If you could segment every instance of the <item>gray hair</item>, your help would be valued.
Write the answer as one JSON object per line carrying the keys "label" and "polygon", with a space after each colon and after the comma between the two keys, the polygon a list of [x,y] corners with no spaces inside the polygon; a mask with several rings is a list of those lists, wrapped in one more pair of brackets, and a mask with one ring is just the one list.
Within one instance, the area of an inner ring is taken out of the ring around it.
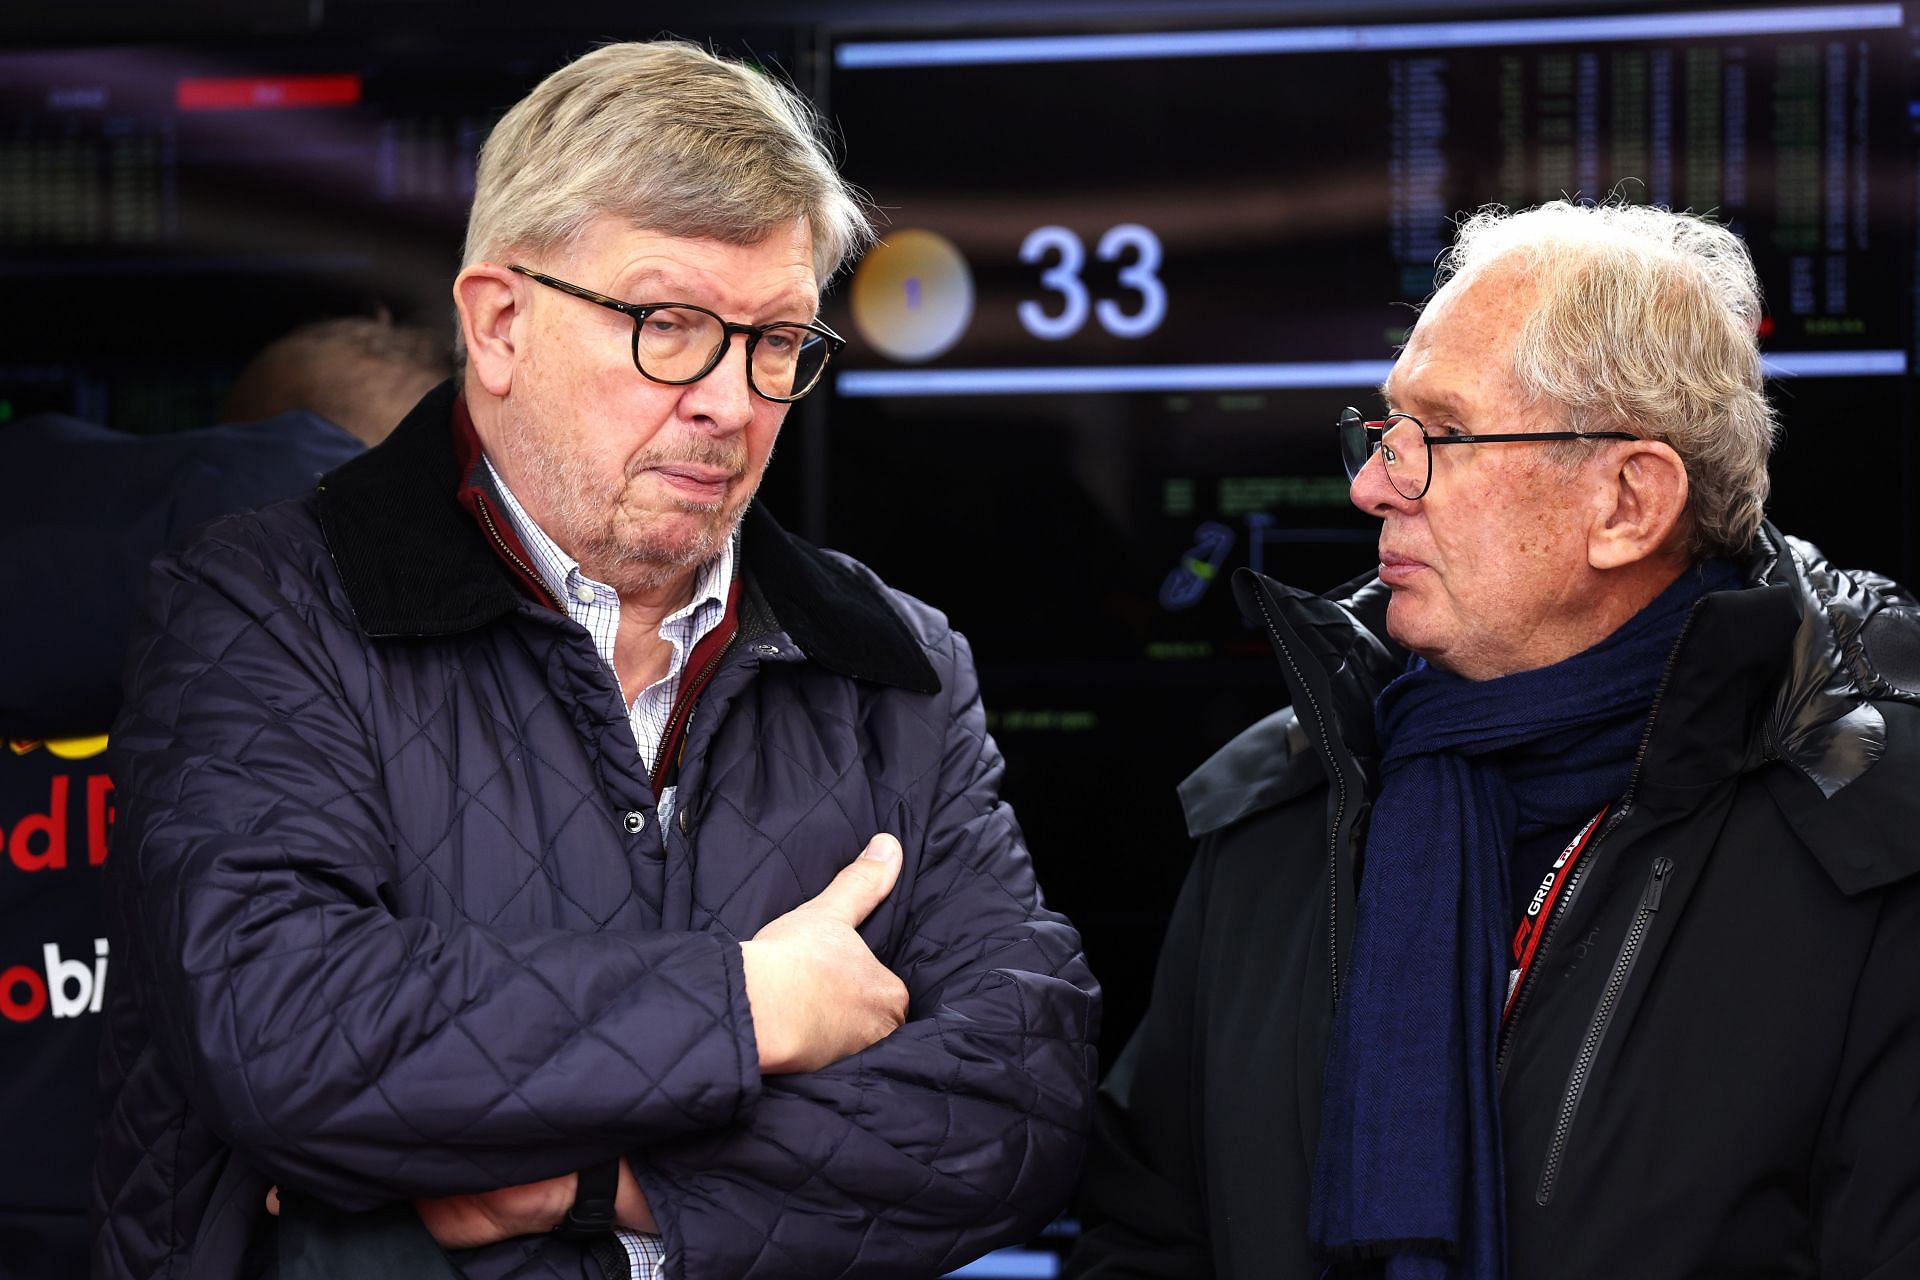
{"label": "gray hair", "polygon": [[675,39],[605,45],[552,73],[500,120],[481,150],[463,257],[468,265],[509,249],[538,250],[565,245],[598,215],[613,214],[652,232],[758,245],[780,227],[804,218],[810,230],[816,276],[823,285],[849,257],[873,239],[872,225],[857,195],[836,170],[821,119],[804,99],[770,75]]}
{"label": "gray hair", "polygon": [[1456,287],[1493,270],[1516,270],[1537,290],[1538,305],[1523,326],[1513,358],[1513,373],[1533,402],[1559,407],[1573,430],[1623,430],[1670,445],[1684,462],[1688,478],[1687,549],[1695,557],[1736,553],[1746,547],[1759,527],[1769,490],[1767,461],[1776,433],[1774,413],[1765,396],[1756,334],[1762,311],[1758,281],[1746,246],[1730,230],[1695,215],[1614,202],[1588,206],[1558,201],[1516,213],[1491,205],[1466,218],[1439,264],[1440,289]]}

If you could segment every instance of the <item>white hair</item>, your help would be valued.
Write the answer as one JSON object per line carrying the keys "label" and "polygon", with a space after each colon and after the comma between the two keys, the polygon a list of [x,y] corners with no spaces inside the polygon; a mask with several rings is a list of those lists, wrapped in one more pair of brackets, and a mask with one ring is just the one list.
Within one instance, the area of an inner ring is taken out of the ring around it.
{"label": "white hair", "polygon": [[1747,247],[1730,230],[1695,215],[1611,202],[1590,206],[1557,201],[1517,213],[1492,205],[1468,217],[1439,263],[1441,291],[1493,272],[1517,271],[1537,292],[1538,304],[1521,329],[1513,359],[1513,374],[1534,402],[1559,407],[1573,430],[1622,430],[1670,445],[1685,463],[1690,491],[1686,517],[1688,551],[1698,558],[1743,550],[1758,530],[1769,489],[1767,461],[1777,431],[1774,414],[1765,397],[1757,336],[1762,307],[1758,282]]}

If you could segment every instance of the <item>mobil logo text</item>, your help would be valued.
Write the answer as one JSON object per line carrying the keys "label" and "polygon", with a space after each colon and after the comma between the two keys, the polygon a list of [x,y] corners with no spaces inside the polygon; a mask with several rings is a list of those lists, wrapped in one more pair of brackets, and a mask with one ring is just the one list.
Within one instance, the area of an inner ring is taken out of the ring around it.
{"label": "mobil logo text", "polygon": [[103,937],[93,939],[93,958],[63,956],[58,943],[46,943],[42,948],[42,969],[19,963],[0,972],[0,1017],[16,1023],[33,1021],[49,1013],[56,1019],[68,1019],[102,1011],[108,962],[108,940]]}

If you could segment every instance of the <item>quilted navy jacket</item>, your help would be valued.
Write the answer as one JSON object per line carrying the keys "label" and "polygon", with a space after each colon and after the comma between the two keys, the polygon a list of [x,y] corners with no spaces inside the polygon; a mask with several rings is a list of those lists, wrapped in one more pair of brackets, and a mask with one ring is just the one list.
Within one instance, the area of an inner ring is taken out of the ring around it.
{"label": "quilted navy jacket", "polygon": [[[686,745],[673,824],[663,832],[615,682],[582,629],[521,591],[455,497],[462,477],[443,386],[384,445],[330,476],[315,495],[215,525],[196,545],[156,566],[128,665],[113,873],[116,984],[102,1066],[113,1099],[96,1172],[96,1276],[227,1278],[266,1275],[275,1244],[262,1196],[275,1183],[345,1209],[531,1181],[626,1154],[654,1206],[677,1277],[931,1275],[1036,1230],[1069,1193],[1089,1116],[1099,998],[1072,926],[1044,906],[1013,815],[996,795],[1002,760],[987,734],[968,648],[936,611],[888,589],[861,565],[794,540],[758,510],[746,520],[740,632],[700,699]],[[816,1073],[761,1078],[737,942],[819,892],[873,833],[896,832],[907,854],[898,885],[860,932],[911,991],[909,1022],[879,1044]],[[598,1274],[575,1244],[526,1237],[457,1256],[470,1280]]]}

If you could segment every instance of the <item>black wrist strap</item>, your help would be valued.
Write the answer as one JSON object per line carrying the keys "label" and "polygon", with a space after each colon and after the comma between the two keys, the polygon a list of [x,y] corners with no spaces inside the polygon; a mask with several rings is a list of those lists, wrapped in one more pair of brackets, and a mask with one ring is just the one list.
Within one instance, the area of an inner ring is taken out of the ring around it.
{"label": "black wrist strap", "polygon": [[579,1171],[575,1199],[566,1216],[556,1229],[556,1234],[573,1239],[588,1239],[610,1233],[615,1226],[615,1205],[618,1183],[619,1161],[615,1160]]}

